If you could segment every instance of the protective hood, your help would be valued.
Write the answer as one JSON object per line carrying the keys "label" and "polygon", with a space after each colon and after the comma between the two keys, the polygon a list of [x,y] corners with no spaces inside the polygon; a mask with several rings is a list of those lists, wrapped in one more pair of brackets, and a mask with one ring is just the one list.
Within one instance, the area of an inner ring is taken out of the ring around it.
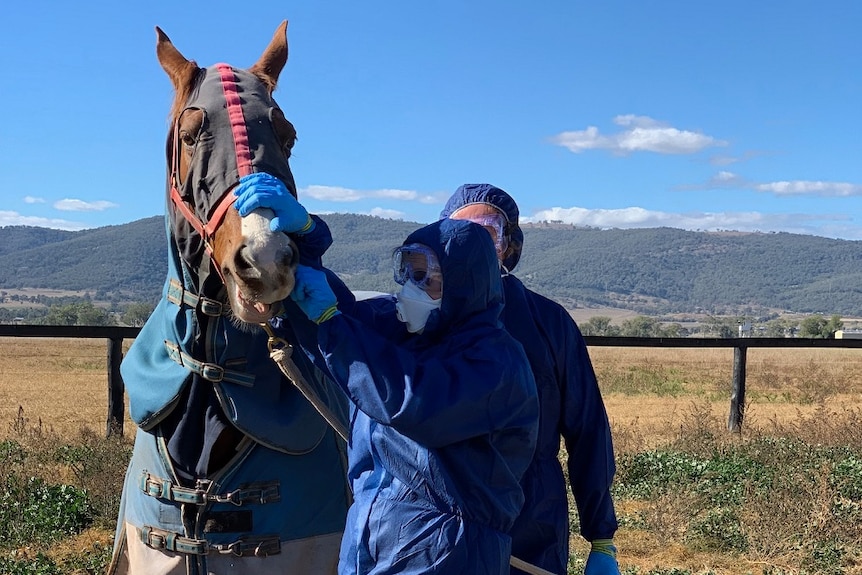
{"label": "protective hood", "polygon": [[440,218],[448,218],[456,211],[468,205],[477,204],[485,204],[493,206],[502,212],[508,220],[507,230],[511,252],[504,260],[503,264],[508,271],[513,271],[520,258],[523,242],[523,233],[519,225],[519,210],[515,201],[507,192],[490,184],[485,183],[481,184],[465,184],[459,187],[449,199],[440,214]]}
{"label": "protective hood", "polygon": [[[220,64],[200,70],[198,81],[183,111],[193,109],[203,111],[204,117],[185,180],[178,183],[180,195],[191,204],[197,217],[203,222],[209,221],[221,199],[239,183],[240,177],[254,172],[266,172],[280,179],[295,197],[296,193],[295,183],[287,158],[273,126],[273,114],[283,114],[263,81],[248,71]],[[175,223],[177,238],[186,238],[180,245],[183,259],[196,265],[201,246],[197,233],[180,216]],[[177,134],[171,134],[167,149],[169,170],[176,163],[172,155],[178,153],[174,144]]]}
{"label": "protective hood", "polygon": [[410,234],[402,245],[419,243],[427,246],[435,252],[440,263],[443,277],[443,295],[441,308],[431,313],[425,328],[424,334],[438,334],[467,320],[476,321],[478,315],[480,322],[497,323],[502,307],[502,288],[494,244],[489,235],[481,226],[465,220],[443,219],[423,227]]}

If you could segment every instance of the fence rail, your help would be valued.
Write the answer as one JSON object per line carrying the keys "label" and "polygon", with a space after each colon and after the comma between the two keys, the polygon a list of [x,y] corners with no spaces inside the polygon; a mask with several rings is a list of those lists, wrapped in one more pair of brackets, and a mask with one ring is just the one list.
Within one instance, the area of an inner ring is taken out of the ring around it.
{"label": "fence rail", "polygon": [[[585,336],[586,346],[620,347],[699,348],[734,348],[733,371],[728,431],[740,432],[744,417],[746,360],[747,348],[862,348],[862,339],[759,338],[690,338]],[[0,337],[99,338],[107,340],[108,408],[105,434],[123,433],[125,387],[119,370],[122,357],[123,339],[134,339],[141,330],[136,327],[100,326],[0,325]]]}

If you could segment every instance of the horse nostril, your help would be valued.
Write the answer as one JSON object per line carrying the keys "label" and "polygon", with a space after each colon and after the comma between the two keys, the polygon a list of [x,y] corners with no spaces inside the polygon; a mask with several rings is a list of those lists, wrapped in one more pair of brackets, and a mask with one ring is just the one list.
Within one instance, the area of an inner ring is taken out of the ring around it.
{"label": "horse nostril", "polygon": [[252,269],[254,266],[253,259],[251,255],[249,247],[247,245],[243,245],[236,253],[234,260],[235,266],[238,271],[246,271]]}
{"label": "horse nostril", "polygon": [[289,267],[298,264],[299,256],[298,251],[288,246],[284,251],[282,255],[282,263],[285,267]]}

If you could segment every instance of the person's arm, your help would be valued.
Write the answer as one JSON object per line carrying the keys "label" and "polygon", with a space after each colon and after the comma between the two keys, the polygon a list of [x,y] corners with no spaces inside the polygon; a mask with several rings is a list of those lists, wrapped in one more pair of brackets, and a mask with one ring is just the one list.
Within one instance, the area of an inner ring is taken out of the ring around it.
{"label": "person's arm", "polygon": [[295,233],[291,235],[298,248],[301,264],[319,268],[322,267],[322,257],[332,244],[333,241],[330,229],[323,219],[311,213],[310,217],[314,225],[307,233]]}
{"label": "person's arm", "polygon": [[359,409],[378,422],[392,427],[423,445],[434,448],[482,435],[507,427],[514,421],[535,419],[536,410],[535,385],[523,362],[523,378],[500,394],[500,382],[513,380],[511,370],[500,358],[517,355],[506,353],[507,347],[515,344],[504,331],[496,329],[484,329],[473,338],[459,337],[455,347],[441,343],[439,354],[419,360],[415,353],[384,338],[372,328],[337,310],[335,297],[321,273],[316,270],[301,267],[292,297],[307,316],[318,324],[318,346],[334,380],[339,383]]}
{"label": "person's arm", "polygon": [[576,324],[562,307],[552,302],[536,300],[542,311],[542,328],[546,330],[555,362],[555,373],[561,393],[562,405],[560,432],[565,442],[568,458],[566,463],[572,492],[575,498],[579,514],[581,535],[589,541],[612,539],[618,527],[610,490],[615,472],[615,463],[610,426],[595,373],[582,335]]}

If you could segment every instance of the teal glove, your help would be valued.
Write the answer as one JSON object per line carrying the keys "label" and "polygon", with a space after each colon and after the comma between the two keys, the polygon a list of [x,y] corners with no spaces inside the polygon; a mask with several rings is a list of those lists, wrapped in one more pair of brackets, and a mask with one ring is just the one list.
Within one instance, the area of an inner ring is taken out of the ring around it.
{"label": "teal glove", "polygon": [[295,286],[290,296],[307,317],[316,323],[319,324],[341,313],[337,308],[337,298],[328,283],[325,275],[322,271],[303,265],[298,265],[295,274]]}
{"label": "teal glove", "polygon": [[620,575],[619,567],[616,560],[616,555],[617,551],[612,539],[599,539],[591,541],[591,549],[584,570],[584,575]]}
{"label": "teal glove", "polygon": [[313,229],[315,224],[304,207],[293,196],[279,179],[267,173],[260,172],[241,177],[239,184],[233,193],[238,197],[234,205],[243,218],[257,208],[269,208],[275,212],[275,216],[270,223],[271,231],[304,234],[309,232]]}

